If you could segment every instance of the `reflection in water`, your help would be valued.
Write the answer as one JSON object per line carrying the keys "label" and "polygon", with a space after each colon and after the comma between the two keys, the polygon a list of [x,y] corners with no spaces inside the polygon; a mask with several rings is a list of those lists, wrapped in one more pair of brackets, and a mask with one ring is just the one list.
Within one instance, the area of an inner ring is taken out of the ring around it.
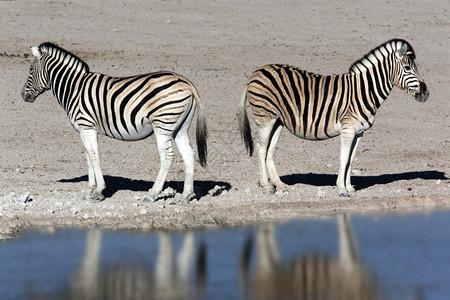
{"label": "reflection in water", "polygon": [[315,253],[298,255],[291,261],[283,263],[279,253],[276,241],[274,224],[259,225],[256,236],[256,264],[252,278],[249,278],[250,255],[254,242],[251,236],[247,242],[242,256],[241,273],[245,294],[243,298],[260,299],[305,299],[370,300],[381,299],[380,290],[370,269],[365,266],[360,260],[349,215],[341,215],[337,216],[338,223],[339,245],[339,257],[336,261],[327,254]]}
{"label": "reflection in water", "polygon": [[445,300],[450,293],[450,270],[446,264],[450,259],[450,225],[448,212],[430,215],[371,217],[353,216],[354,229],[349,215],[340,215],[336,219],[295,221],[277,225],[269,224],[244,228],[209,230],[180,233],[159,232],[155,234],[145,234],[92,230],[85,232],[74,230],[55,231],[51,236],[35,231],[24,233],[20,239],[0,242],[0,299],[256,299],[356,299]]}
{"label": "reflection in water", "polygon": [[[126,261],[118,262],[100,269],[100,256],[102,233],[99,229],[92,229],[87,234],[85,252],[79,269],[74,276],[71,286],[63,297],[69,299],[178,299],[200,299],[204,290],[206,261],[205,256],[205,244],[200,245],[197,258],[195,256],[194,233],[189,231],[182,235],[184,240],[175,262],[172,243],[168,232],[158,232],[159,247],[154,270],[143,264],[136,262],[131,263]],[[191,290],[190,269],[194,265],[197,281],[195,290]]]}

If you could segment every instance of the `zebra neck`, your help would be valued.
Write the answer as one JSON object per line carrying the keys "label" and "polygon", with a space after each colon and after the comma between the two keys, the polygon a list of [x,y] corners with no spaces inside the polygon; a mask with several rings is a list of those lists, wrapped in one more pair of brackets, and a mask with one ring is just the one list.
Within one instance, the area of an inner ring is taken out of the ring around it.
{"label": "zebra neck", "polygon": [[58,66],[49,72],[52,84],[51,88],[54,95],[58,102],[64,109],[68,114],[76,101],[76,99],[81,89],[80,87],[87,73],[76,68],[70,66],[65,65],[61,66]]}
{"label": "zebra neck", "polygon": [[390,76],[387,72],[381,71],[375,68],[371,68],[361,72],[355,73],[351,73],[351,77],[353,98],[369,111],[374,115],[376,111],[387,98],[393,88],[393,84],[391,81]]}

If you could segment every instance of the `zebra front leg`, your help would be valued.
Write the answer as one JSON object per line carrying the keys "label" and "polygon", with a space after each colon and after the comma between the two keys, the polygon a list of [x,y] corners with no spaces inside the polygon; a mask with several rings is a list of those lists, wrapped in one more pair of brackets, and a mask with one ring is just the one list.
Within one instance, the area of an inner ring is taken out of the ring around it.
{"label": "zebra front leg", "polygon": [[95,201],[101,201],[105,198],[102,193],[105,188],[105,184],[104,180],[100,166],[100,160],[98,148],[97,133],[96,129],[86,128],[80,128],[80,136],[85,148],[85,151],[88,169],[88,173],[89,187],[84,197],[85,199],[89,199]]}
{"label": "zebra front leg", "polygon": [[258,152],[260,174],[260,186],[264,189],[264,193],[274,194],[274,187],[269,181],[267,170],[267,165],[266,161],[267,157],[267,151],[271,137],[272,133],[273,127],[277,119],[272,119],[268,124],[262,125],[259,128]]}
{"label": "zebra front leg", "polygon": [[339,196],[344,197],[353,197],[356,195],[354,187],[351,184],[351,167],[355,156],[356,150],[363,135],[363,133],[355,134],[354,131],[346,130],[341,131],[340,161],[340,167],[338,176],[337,181],[337,185],[339,189]]}
{"label": "zebra front leg", "polygon": [[[184,163],[185,169],[185,173],[184,186],[182,196],[179,202],[184,204],[188,204],[191,199],[195,196],[193,183],[194,181],[194,170],[195,154],[192,148],[188,137],[187,130],[183,130],[183,128],[176,134],[175,140],[177,147],[182,157]],[[186,127],[189,129],[189,126]]]}
{"label": "zebra front leg", "polygon": [[84,197],[85,200],[90,199],[92,199],[92,196],[96,187],[96,182],[95,177],[94,170],[91,163],[91,159],[90,158],[87,150],[85,148],[85,155],[88,168],[88,188],[85,192]]}
{"label": "zebra front leg", "polygon": [[174,158],[171,139],[172,139],[172,135],[156,127],[154,131],[157,143],[158,150],[160,157],[160,169],[155,180],[154,184],[150,190],[148,195],[144,197],[144,202],[153,202],[157,200],[157,196],[161,193],[164,185],[165,180]]}

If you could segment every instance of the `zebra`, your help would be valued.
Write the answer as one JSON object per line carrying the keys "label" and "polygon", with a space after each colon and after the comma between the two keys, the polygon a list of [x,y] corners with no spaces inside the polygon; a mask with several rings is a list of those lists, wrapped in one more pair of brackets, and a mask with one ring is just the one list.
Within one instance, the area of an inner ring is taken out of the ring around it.
{"label": "zebra", "polygon": [[74,129],[79,133],[84,146],[88,169],[88,188],[83,198],[101,202],[106,197],[102,194],[106,186],[101,172],[97,138],[99,133],[119,140],[132,141],[144,139],[154,133],[160,157],[160,169],[152,187],[144,198],[145,202],[154,202],[162,190],[167,175],[174,158],[172,143],[173,137],[184,162],[185,170],[184,187],[180,202],[187,203],[195,196],[193,182],[195,155],[189,141],[188,132],[196,110],[198,111],[196,131],[197,149],[201,166],[205,167],[207,159],[207,129],[204,109],[197,90],[191,81],[180,75],[169,71],[163,71],[127,77],[114,77],[90,71],[88,66],[83,60],[66,50],[52,43],[46,42],[36,47],[31,47],[31,52],[35,58],[30,68],[30,73],[21,93],[25,102],[34,102],[39,95],[48,90],[52,91],[54,96],[65,111]]}
{"label": "zebra", "polygon": [[352,64],[347,74],[324,76],[308,72],[292,66],[277,64],[266,65],[254,71],[249,78],[241,99],[238,117],[241,135],[248,153],[251,157],[254,147],[249,120],[246,109],[247,101],[250,103],[258,129],[259,141],[258,153],[260,173],[260,184],[266,193],[272,193],[276,190],[287,191],[287,186],[280,179],[274,164],[274,152],[282,130],[285,126],[293,135],[308,140],[324,140],[340,135],[340,164],[337,182],[340,197],[352,197],[356,195],[350,179],[351,167],[357,147],[365,131],[373,125],[376,112],[395,85],[414,97],[419,102],[426,102],[429,92],[417,69],[414,50],[407,41],[399,39],[392,39],[372,50],[361,59]]}

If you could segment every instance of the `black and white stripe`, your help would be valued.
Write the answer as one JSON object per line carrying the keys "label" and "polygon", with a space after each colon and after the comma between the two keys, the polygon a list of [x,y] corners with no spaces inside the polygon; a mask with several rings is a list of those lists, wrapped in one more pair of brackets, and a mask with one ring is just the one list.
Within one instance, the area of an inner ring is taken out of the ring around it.
{"label": "black and white stripe", "polygon": [[196,109],[198,110],[197,125],[197,147],[201,166],[206,165],[207,146],[206,148],[207,131],[203,108],[197,90],[189,80],[176,73],[164,71],[127,77],[114,77],[89,71],[88,65],[75,55],[51,43],[44,43],[37,47],[32,47],[32,53],[36,58],[31,66],[29,78],[22,90],[22,95],[25,101],[32,102],[43,92],[50,89],[59,103],[63,107],[75,129],[80,132],[82,140],[85,146],[89,171],[89,189],[86,196],[92,199],[103,199],[102,191],[105,187],[98,160],[97,132],[116,139],[131,141],[143,139],[155,133],[161,160],[161,167],[154,185],[150,192],[149,198],[154,200],[161,191],[174,156],[170,139],[174,138],[185,163],[186,170],[185,185],[182,200],[187,202],[193,195],[193,177],[194,153],[188,139],[188,131]]}
{"label": "black and white stripe", "polygon": [[269,192],[273,192],[273,188],[285,189],[286,185],[279,179],[273,160],[273,153],[282,129],[284,126],[292,133],[301,138],[311,140],[321,140],[341,135],[341,146],[340,169],[337,183],[341,196],[354,195],[354,190],[350,182],[350,170],[357,146],[364,131],[373,125],[375,114],[394,86],[404,90],[415,97],[417,101],[422,102],[427,100],[429,94],[426,86],[419,74],[414,60],[415,56],[413,49],[405,40],[394,39],[389,41],[374,49],[351,66],[349,73],[330,76],[317,75],[291,66],[275,64],[265,66],[258,69],[250,76],[242,99],[239,117],[242,136],[250,156],[253,151],[253,143],[246,108],[247,99],[251,105],[259,131],[260,184]]}

